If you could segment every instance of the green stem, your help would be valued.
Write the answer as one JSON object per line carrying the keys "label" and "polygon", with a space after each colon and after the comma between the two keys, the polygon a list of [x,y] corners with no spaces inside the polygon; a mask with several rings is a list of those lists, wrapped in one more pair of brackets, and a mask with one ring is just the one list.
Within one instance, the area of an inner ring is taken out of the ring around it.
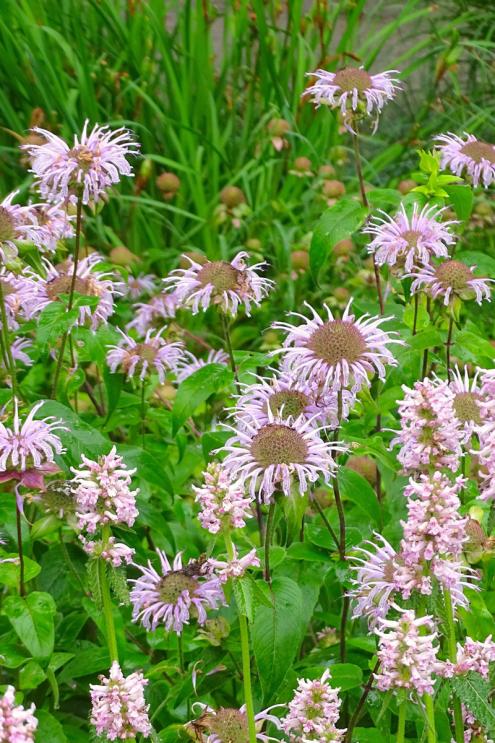
{"label": "green stem", "polygon": [[17,500],[16,494],[14,494],[16,501],[16,525],[18,549],[19,563],[20,570],[19,577],[19,592],[20,596],[25,596],[25,587],[24,582],[25,578],[24,557],[23,553],[22,536],[21,514]]}
{"label": "green stem", "polygon": [[[242,671],[244,695],[244,699],[248,724],[249,738],[249,743],[256,743],[257,740],[251,680],[250,654],[249,633],[248,625],[246,617],[239,611],[239,623],[241,644],[242,664]],[[234,557],[234,551],[230,533],[225,531],[225,542],[229,561]]]}
{"label": "green stem", "polygon": [[325,526],[329,532],[338,550],[339,548],[339,540],[335,532],[326,516],[322,507],[318,501],[316,497],[311,501],[316,508]]}
{"label": "green stem", "polygon": [[454,324],[454,320],[451,309],[449,320],[448,332],[446,344],[446,356],[447,376],[449,380],[451,376],[451,353],[453,330]]}
{"label": "green stem", "polygon": [[427,739],[428,743],[436,743],[437,739],[435,726],[434,711],[434,707],[432,695],[426,694],[423,696],[423,700],[425,707],[427,722]]}
{"label": "green stem", "polygon": [[[73,304],[75,287],[76,283],[80,249],[82,218],[82,197],[80,194],[77,201],[76,212],[75,243],[73,261],[73,271],[72,275],[67,308],[67,312],[71,311]],[[55,397],[59,379],[63,363],[65,349],[69,333],[69,328],[64,333],[62,337],[58,359],[53,381],[52,392],[52,397]]]}
{"label": "green stem", "polygon": [[219,312],[221,314],[225,343],[230,362],[231,368],[233,372],[237,392],[240,396],[241,392],[237,369],[234,358],[228,319],[223,311]]}
{"label": "green stem", "polygon": [[8,320],[6,311],[4,294],[2,282],[0,280],[0,301],[1,333],[2,354],[4,357],[4,361],[6,361],[7,371],[10,372],[12,388],[12,395],[14,401],[18,395],[18,389],[15,362],[12,355],[11,346],[9,341]]}
{"label": "green stem", "polygon": [[272,537],[273,525],[275,507],[276,506],[274,498],[270,504],[269,509],[265,532],[264,555],[264,577],[266,582],[270,584],[271,583],[270,566],[270,549]]}
{"label": "green stem", "polygon": [[406,703],[402,702],[399,706],[398,713],[398,725],[397,732],[396,743],[404,743],[405,737],[406,708]]}
{"label": "green stem", "polygon": [[142,445],[143,451],[145,448],[145,425],[146,411],[145,388],[145,384],[144,379],[141,384],[141,435]]}
{"label": "green stem", "polygon": [[184,654],[183,645],[183,641],[182,634],[177,634],[178,653],[179,661],[179,666],[182,674],[184,674],[185,668]]}
{"label": "green stem", "polygon": [[[100,557],[98,565],[103,605],[103,611],[110,658],[111,664],[115,661],[119,662],[116,634],[113,614],[113,610],[111,597],[107,574],[107,565],[104,559]],[[108,525],[103,527],[102,533],[103,545],[107,544],[111,535],[110,527]]]}
{"label": "green stem", "polygon": [[[447,629],[447,638],[449,659],[455,664],[457,657],[457,648],[455,628],[453,608],[450,590],[443,588],[445,609]],[[454,715],[454,719],[455,739],[456,743],[464,743],[464,728],[461,701],[454,693],[452,696],[452,703]]]}

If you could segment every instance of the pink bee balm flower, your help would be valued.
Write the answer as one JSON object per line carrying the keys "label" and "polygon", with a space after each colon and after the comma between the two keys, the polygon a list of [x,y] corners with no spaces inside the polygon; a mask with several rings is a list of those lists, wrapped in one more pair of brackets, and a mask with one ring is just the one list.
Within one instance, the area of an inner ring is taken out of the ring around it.
{"label": "pink bee balm flower", "polygon": [[118,662],[114,660],[109,673],[109,678],[99,676],[100,684],[90,684],[90,691],[92,707],[91,714],[91,723],[95,728],[98,735],[104,735],[109,741],[134,739],[139,733],[147,739],[151,734],[152,730],[148,714],[149,705],[147,705],[144,696],[144,689],[148,682],[140,672],[135,672],[126,677],[122,673]]}
{"label": "pink bee balm flower", "polygon": [[81,454],[82,463],[78,468],[70,467],[74,475],[72,482],[72,491],[76,504],[76,515],[78,519],[78,528],[87,530],[91,534],[95,533],[97,527],[109,524],[125,524],[131,528],[139,514],[135,502],[139,489],[131,490],[132,476],[137,469],[128,469],[121,456],[117,455],[115,445],[108,454],[102,456],[96,461],[92,460]]}
{"label": "pink bee balm flower", "polygon": [[456,242],[456,236],[449,231],[449,226],[458,223],[452,220],[441,223],[440,218],[445,209],[425,206],[420,212],[418,205],[414,204],[412,215],[408,215],[403,205],[394,217],[388,216],[385,212],[381,212],[385,217],[376,217],[368,226],[363,229],[363,233],[369,234],[374,236],[368,247],[368,252],[373,254],[378,265],[388,265],[410,272],[417,261],[428,265],[432,256],[441,257],[448,257],[449,247]]}
{"label": "pink bee balm flower", "polygon": [[36,204],[31,207],[33,217],[36,221],[38,228],[38,246],[42,252],[46,252],[55,253],[59,242],[73,237],[75,233],[72,223],[74,217],[68,215],[67,211],[62,204]]}
{"label": "pink bee balm flower", "polygon": [[441,675],[448,678],[474,672],[478,673],[486,679],[489,677],[490,664],[495,662],[495,643],[490,635],[483,641],[476,641],[467,636],[464,645],[457,643],[457,655],[456,662],[445,661],[440,672]]}
{"label": "pink bee balm flower", "polygon": [[482,183],[486,189],[495,179],[495,145],[479,140],[473,135],[464,132],[464,138],[450,132],[436,136],[437,147],[441,157],[441,167],[450,169],[455,175],[460,176],[464,169],[475,187]]}
{"label": "pink bee balm flower", "polygon": [[12,358],[17,361],[27,366],[31,366],[34,362],[26,352],[26,350],[32,348],[32,343],[30,340],[23,338],[16,338],[11,344],[11,350]]}
{"label": "pink bee balm flower", "polygon": [[476,430],[479,437],[480,446],[479,450],[473,450],[472,453],[478,456],[479,460],[481,483],[481,488],[480,500],[489,501],[495,500],[495,422],[490,420]]}
{"label": "pink bee balm flower", "polygon": [[126,157],[138,154],[139,145],[133,141],[131,133],[123,128],[112,131],[106,126],[100,127],[97,123],[88,135],[88,120],[86,120],[80,138],[75,134],[72,148],[62,139],[49,131],[36,127],[32,131],[46,139],[43,144],[22,145],[22,149],[27,151],[31,159],[31,171],[35,176],[37,186],[44,198],[55,203],[70,199],[74,202],[80,194],[83,204],[99,201],[113,185],[119,182],[122,175],[133,176],[131,167]]}
{"label": "pink bee balm flower", "polygon": [[114,374],[119,366],[128,379],[137,375],[141,382],[152,373],[156,373],[162,385],[165,381],[166,373],[175,370],[183,355],[183,345],[179,342],[168,343],[160,336],[164,328],[153,335],[153,330],[148,330],[143,341],[139,342],[119,330],[122,340],[118,346],[108,346],[107,363]]}
{"label": "pink bee balm flower", "polygon": [[[93,307],[87,305],[79,307],[79,314],[76,324],[81,325],[88,323],[93,330],[106,323],[114,311],[114,297],[121,294],[119,282],[114,282],[109,273],[96,271],[94,269],[102,259],[93,253],[86,258],[79,260],[75,284],[75,291],[79,294],[89,297],[98,297],[98,303]],[[37,293],[29,309],[28,316],[32,318],[37,316],[42,310],[52,302],[58,300],[61,294],[69,294],[72,281],[73,269],[73,263],[72,258],[55,266],[45,259],[46,279],[32,272],[31,277],[36,282]]]}
{"label": "pink bee balm flower", "polygon": [[218,533],[223,526],[230,528],[244,528],[247,519],[252,517],[252,498],[245,495],[243,487],[233,480],[220,463],[210,463],[203,475],[205,483],[200,487],[192,486],[196,496],[195,500],[200,505],[201,509],[198,517],[202,526],[213,534]]}
{"label": "pink bee balm flower", "polygon": [[405,473],[412,473],[434,467],[447,467],[453,471],[457,471],[462,453],[461,445],[462,435],[459,421],[455,415],[454,402],[454,394],[446,382],[438,383],[426,378],[415,383],[413,388],[403,387],[405,398],[398,404],[401,421],[401,430],[392,441],[392,446],[399,445],[400,449],[397,457]]}
{"label": "pink bee balm flower", "polygon": [[401,614],[397,620],[381,619],[379,628],[375,631],[379,638],[379,649],[377,654],[380,662],[381,670],[375,677],[377,688],[381,691],[396,690],[402,688],[415,692],[420,696],[426,693],[433,694],[434,679],[433,675],[438,669],[439,663],[436,656],[439,647],[434,644],[437,636],[431,616],[416,617],[414,610],[404,610],[394,604],[394,608]]}
{"label": "pink bee balm flower", "polygon": [[425,266],[412,272],[407,275],[414,279],[411,285],[411,292],[415,293],[424,289],[435,299],[441,297],[445,306],[457,296],[465,300],[474,299],[480,305],[484,300],[491,301],[491,289],[490,284],[495,280],[475,277],[473,271],[476,267],[469,267],[461,261],[453,260],[446,260],[435,267],[431,266]]}
{"label": "pink bee balm flower", "polygon": [[459,560],[450,556],[444,558],[438,556],[434,557],[429,566],[431,573],[442,587],[449,590],[454,608],[461,607],[465,609],[469,608],[469,600],[465,593],[465,588],[479,592],[480,588],[475,581],[479,580],[479,575],[477,571],[464,564]]}
{"label": "pink bee balm flower", "polygon": [[32,304],[36,299],[39,290],[36,282],[29,276],[23,273],[16,275],[2,267],[0,269],[0,283],[2,284],[8,327],[9,330],[17,330],[19,326],[19,320],[23,320],[27,319],[30,313],[30,308]]}
{"label": "pink bee balm flower", "polygon": [[156,570],[148,560],[148,567],[135,565],[142,573],[140,578],[129,581],[134,584],[130,594],[131,602],[133,606],[133,621],[140,621],[147,630],[154,631],[160,623],[164,624],[166,630],[181,634],[184,625],[189,623],[191,617],[196,618],[199,625],[203,625],[207,619],[206,608],[216,609],[225,601],[219,578],[212,574],[206,576],[202,574],[202,567],[199,562],[191,561],[184,567],[182,563],[182,553],[177,554],[172,565],[163,551],[157,550],[161,566],[161,574]]}
{"label": "pink bee balm flower", "polygon": [[[193,708],[198,707],[201,711],[201,716],[186,727],[200,726],[202,730],[206,730],[205,743],[247,743],[249,739],[248,722],[244,705],[238,709],[232,708],[220,708],[216,710],[205,704],[199,702],[194,704]],[[256,740],[266,743],[273,741],[277,743],[278,740],[261,731],[266,723],[270,723],[280,730],[280,719],[270,713],[270,708],[255,714],[256,731]]]}
{"label": "pink bee balm flower", "polygon": [[33,743],[36,730],[38,726],[38,721],[34,715],[35,709],[35,705],[31,704],[29,708],[25,708],[21,705],[15,705],[15,690],[13,686],[7,686],[3,696],[0,697],[0,740],[3,743]]}
{"label": "pink bee balm flower", "polygon": [[291,743],[315,741],[321,743],[333,741],[342,741],[346,731],[336,727],[340,714],[341,701],[338,695],[340,689],[331,687],[328,682],[330,675],[330,670],[326,669],[320,679],[313,680],[298,679],[298,685],[293,698],[288,705],[288,713],[281,721],[281,727]]}
{"label": "pink bee balm flower", "polygon": [[311,320],[298,313],[289,313],[300,318],[305,322],[297,327],[285,322],[275,322],[272,327],[285,331],[287,335],[283,348],[273,353],[282,353],[284,368],[294,377],[302,381],[316,382],[333,391],[349,388],[355,393],[364,385],[370,386],[370,374],[377,373],[380,379],[385,379],[385,365],[398,365],[387,346],[392,343],[403,343],[392,337],[396,333],[383,331],[379,325],[392,318],[372,317],[365,315],[358,319],[350,312],[352,299],[350,300],[341,319],[336,319],[328,306],[324,305],[327,315],[327,320],[322,319],[310,305],[305,303],[312,315]]}
{"label": "pink bee balm flower", "polygon": [[126,284],[126,296],[128,296],[132,299],[136,299],[145,294],[151,294],[155,289],[156,276],[149,274],[140,274],[137,276],[128,276]]}
{"label": "pink bee balm flower", "polygon": [[119,567],[123,564],[131,564],[135,550],[122,543],[117,543],[115,537],[110,537],[106,543],[102,541],[88,541],[82,534],[78,537],[82,543],[84,551],[93,558],[100,558],[110,563],[115,567]]}
{"label": "pink bee balm flower", "polygon": [[369,116],[375,115],[374,129],[376,129],[379,114],[386,102],[393,99],[400,88],[397,78],[392,77],[396,70],[385,71],[379,74],[371,75],[362,67],[348,67],[335,72],[331,72],[321,69],[306,74],[316,78],[316,82],[305,90],[303,95],[310,95],[312,101],[316,106],[327,105],[333,108],[340,108],[346,127],[352,131],[352,112],[360,111]]}
{"label": "pink bee balm flower", "polygon": [[373,550],[359,547],[355,550],[357,554],[351,557],[352,567],[356,577],[352,579],[353,587],[349,594],[355,603],[352,618],[357,619],[364,616],[368,619],[370,627],[376,626],[378,620],[386,616],[399,587],[396,580],[397,564],[397,553],[384,537],[375,532],[377,543],[367,542]]}
{"label": "pink bee balm flower", "polygon": [[249,267],[244,260],[249,256],[246,252],[239,252],[231,262],[223,261],[208,261],[202,264],[196,262],[186,255],[182,258],[189,260],[190,266],[186,269],[177,269],[171,272],[164,280],[169,289],[177,295],[182,306],[189,307],[195,315],[201,310],[205,311],[210,305],[218,305],[223,312],[236,316],[240,305],[244,306],[247,315],[249,316],[252,304],[259,306],[262,300],[269,292],[273,285],[272,281],[258,275],[258,271],[266,265],[264,262]]}
{"label": "pink bee balm flower", "polygon": [[44,485],[44,475],[59,471],[54,459],[55,455],[60,455],[65,451],[59,438],[53,431],[60,430],[67,430],[60,419],[49,416],[37,421],[34,417],[38,411],[44,404],[43,400],[33,406],[23,422],[19,417],[17,400],[15,400],[15,408],[12,429],[0,422],[0,482],[12,479],[18,480],[27,487],[43,489]]}
{"label": "pink bee balm flower", "polygon": [[316,384],[312,384],[308,381],[301,381],[293,377],[289,373],[281,372],[270,378],[256,377],[257,383],[250,385],[242,385],[243,391],[237,402],[234,414],[237,420],[241,423],[244,415],[253,416],[268,421],[267,410],[271,410],[273,414],[284,418],[288,416],[297,417],[301,415],[315,424],[327,428],[333,429],[339,426],[340,421],[348,418],[349,412],[355,401],[355,395],[344,389],[342,396],[342,408],[339,421],[338,408],[338,394],[332,390],[322,389]]}
{"label": "pink bee balm flower", "polygon": [[256,553],[256,549],[253,549],[242,557],[238,556],[237,546],[233,545],[233,556],[226,561],[222,561],[211,558],[208,560],[207,567],[208,570],[213,569],[221,582],[225,583],[230,579],[237,579],[243,576],[250,567],[260,567],[260,561]]}
{"label": "pink bee balm flower", "polygon": [[247,486],[252,497],[258,497],[267,503],[277,489],[289,497],[292,485],[296,482],[300,495],[304,494],[308,489],[310,484],[316,482],[321,476],[327,484],[336,467],[333,457],[334,452],[345,450],[341,445],[323,441],[317,428],[302,416],[295,418],[288,417],[283,419],[273,414],[270,409],[267,423],[254,416],[243,418],[242,425],[236,429],[229,427],[235,433],[226,443],[222,450],[228,453],[222,465],[232,477],[236,477],[239,485]]}
{"label": "pink bee balm flower", "polygon": [[14,258],[17,254],[17,250],[16,241],[27,242],[33,242],[37,247],[41,247],[42,239],[39,226],[36,220],[34,210],[32,206],[22,206],[12,203],[19,192],[15,190],[0,202],[0,257],[5,261]]}
{"label": "pink bee balm flower", "polygon": [[132,307],[134,316],[133,320],[127,324],[126,328],[129,330],[134,328],[139,336],[144,336],[149,329],[156,328],[163,328],[164,321],[175,317],[176,311],[178,307],[179,299],[175,293],[168,294],[164,292],[154,297],[147,303],[138,303]]}
{"label": "pink bee balm flower", "polygon": [[229,366],[229,357],[223,350],[210,350],[205,360],[197,357],[190,353],[184,355],[177,372],[177,380],[179,384],[181,383],[192,374],[207,365],[213,363],[220,364],[225,366]]}

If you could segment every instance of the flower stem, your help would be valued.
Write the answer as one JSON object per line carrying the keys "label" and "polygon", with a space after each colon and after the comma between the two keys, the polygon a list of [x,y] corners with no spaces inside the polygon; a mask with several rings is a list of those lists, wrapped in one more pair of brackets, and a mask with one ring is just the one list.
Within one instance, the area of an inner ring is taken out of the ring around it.
{"label": "flower stem", "polygon": [[406,708],[406,703],[402,702],[399,706],[398,713],[398,725],[397,732],[396,743],[404,743],[405,737]]}
{"label": "flower stem", "polygon": [[[111,663],[119,660],[112,604],[107,574],[107,566],[106,562],[103,558],[99,558],[98,569],[99,573],[103,607],[103,611],[110,658]],[[111,533],[110,528],[107,524],[102,531],[102,539],[104,547],[108,543]]]}
{"label": "flower stem", "polygon": [[326,516],[322,507],[315,497],[312,502],[315,506],[325,526],[329,532],[338,550],[339,548],[339,540],[335,532]]}
{"label": "flower stem", "polygon": [[435,726],[434,711],[434,707],[432,695],[426,694],[423,697],[425,707],[427,722],[427,739],[428,743],[436,743],[437,739]]}
{"label": "flower stem", "polygon": [[145,448],[145,425],[146,411],[145,388],[144,378],[141,383],[141,438],[143,451]]}
{"label": "flower stem", "polygon": [[[447,628],[448,655],[451,662],[455,664],[457,657],[457,647],[453,608],[451,595],[449,589],[443,588],[445,612]],[[464,726],[462,712],[461,701],[454,693],[452,696],[452,702],[454,717],[455,739],[456,743],[464,743]]]}
{"label": "flower stem", "polygon": [[232,345],[230,333],[229,322],[227,316],[222,310],[220,313],[221,314],[225,343],[230,362],[231,368],[234,375],[236,390],[240,396],[241,392],[237,369],[234,358]]}
{"label": "flower stem", "polygon": [[184,674],[185,668],[184,654],[183,645],[183,641],[182,634],[177,634],[178,655],[179,661],[179,667],[182,674]]}
{"label": "flower stem", "polygon": [[419,294],[417,291],[414,295],[414,316],[413,321],[412,336],[416,335],[417,329],[418,312],[419,306]]}
{"label": "flower stem", "polygon": [[[73,271],[72,275],[67,308],[67,312],[71,311],[73,305],[79,257],[81,236],[82,216],[82,195],[79,195],[77,200],[76,213],[75,240],[73,263]],[[55,397],[62,366],[65,349],[69,333],[69,328],[64,333],[62,337],[59,354],[52,387],[52,397]]]}
{"label": "flower stem", "polygon": [[447,376],[450,380],[451,372],[451,352],[453,331],[454,323],[454,319],[451,311],[449,318],[448,334],[446,342],[446,356]]}
{"label": "flower stem", "polygon": [[0,337],[1,339],[2,353],[8,372],[10,372],[12,388],[12,397],[14,401],[18,395],[18,389],[15,362],[13,358],[8,333],[8,320],[6,311],[4,294],[2,282],[0,280],[0,304],[1,332]]}
{"label": "flower stem", "polygon": [[19,575],[19,592],[20,596],[24,596],[25,594],[24,575],[25,576],[24,560],[22,540],[21,512],[19,506],[17,496],[16,499],[16,524],[17,536],[18,550],[20,574]]}
{"label": "flower stem", "polygon": [[[238,610],[241,643],[242,665],[242,670],[244,697],[244,701],[246,708],[246,714],[248,723],[249,739],[249,743],[257,743],[254,709],[252,693],[251,678],[249,632],[247,620],[245,616]],[[232,539],[227,529],[224,533],[227,552],[229,560],[233,559],[234,553]]]}
{"label": "flower stem", "polygon": [[380,663],[377,659],[375,666],[371,672],[357,705],[348,724],[345,739],[345,743],[351,743],[352,739],[352,733],[361,716],[364,705],[373,685],[375,674],[378,673]]}
{"label": "flower stem", "polygon": [[270,565],[270,549],[272,537],[274,515],[275,509],[275,502],[274,498],[270,504],[265,531],[264,556],[264,578],[267,583],[271,584]]}
{"label": "flower stem", "polygon": [[[337,475],[335,475],[333,482],[333,487],[334,495],[339,521],[339,556],[342,561],[345,561],[346,531],[345,517]],[[342,390],[339,389],[337,401],[337,413],[339,424],[334,431],[333,438],[333,442],[336,443],[338,439],[340,427],[340,423],[342,416]]]}
{"label": "flower stem", "polygon": [[[352,138],[354,151],[356,171],[359,183],[361,198],[363,206],[369,210],[370,206],[366,194],[361,158],[359,143],[359,134],[357,122],[354,122],[355,133],[352,134]],[[384,315],[384,306],[379,268],[376,262],[375,256],[373,253],[373,263],[376,287],[380,310],[380,314]]]}

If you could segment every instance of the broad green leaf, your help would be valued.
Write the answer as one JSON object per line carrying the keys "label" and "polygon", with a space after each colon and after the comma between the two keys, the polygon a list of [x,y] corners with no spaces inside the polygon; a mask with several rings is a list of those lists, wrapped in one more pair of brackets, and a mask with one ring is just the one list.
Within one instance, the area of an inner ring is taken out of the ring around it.
{"label": "broad green leaf", "polygon": [[37,688],[46,679],[46,675],[43,669],[37,661],[31,660],[19,671],[19,689],[24,690]]}
{"label": "broad green leaf", "polygon": [[84,648],[78,651],[77,656],[70,661],[63,669],[59,676],[59,684],[68,683],[73,679],[91,675],[108,670],[110,663],[108,649],[94,646]]}
{"label": "broad green leaf", "polygon": [[[12,588],[16,588],[19,584],[20,576],[20,568],[17,553],[2,553],[0,560],[4,560],[11,559],[15,561],[11,562],[0,562],[0,583]],[[40,573],[41,569],[40,565],[31,559],[26,557],[24,559],[25,580],[26,584]]]}
{"label": "broad green leaf", "polygon": [[495,732],[495,711],[491,702],[491,696],[492,688],[490,683],[481,677],[478,673],[471,672],[463,676],[454,677],[451,681],[452,686],[461,701],[473,714],[477,721],[479,721],[489,734]]}
{"label": "broad green leaf", "polygon": [[174,402],[173,413],[173,432],[176,433],[184,423],[209,396],[229,386],[233,380],[233,372],[224,365],[214,363],[205,365],[185,379],[180,385]]}
{"label": "broad green leaf", "polygon": [[463,251],[456,254],[456,260],[461,261],[470,267],[476,266],[475,274],[481,276],[483,275],[491,278],[495,277],[495,258],[488,254],[480,251]]}
{"label": "broad green leaf", "polygon": [[25,597],[10,596],[5,599],[3,607],[3,614],[7,616],[16,633],[21,641],[35,659],[44,659],[49,657],[53,651],[54,641],[54,616],[56,612],[56,605],[51,595],[47,593],[34,592]]}
{"label": "broad green leaf", "polygon": [[39,722],[35,738],[35,743],[68,743],[68,739],[60,722],[51,714],[45,709],[38,709],[36,712],[36,716]]}
{"label": "broad green leaf", "polygon": [[354,199],[344,198],[339,200],[336,204],[325,211],[315,227],[310,248],[310,265],[313,276],[316,281],[320,272],[327,260],[333,247],[340,241],[351,236],[362,224],[367,213],[367,209]]}
{"label": "broad green leaf", "polygon": [[303,617],[302,594],[298,585],[291,578],[281,577],[275,577],[272,582],[273,607],[260,606],[257,611],[252,630],[252,644],[262,690],[264,704],[268,703],[276,694],[295,658],[306,629],[306,625]]}
{"label": "broad green leaf", "polygon": [[369,190],[366,194],[368,201],[373,209],[381,209],[385,211],[396,210],[400,205],[402,197],[401,193],[398,190],[390,188],[378,188]]}
{"label": "broad green leaf", "polygon": [[174,492],[172,484],[160,461],[151,453],[136,446],[120,445],[119,452],[123,457],[128,467],[138,469],[134,477],[141,478],[150,484],[161,490],[166,490],[169,494],[173,496]]}
{"label": "broad green leaf", "polygon": [[214,450],[221,448],[229,437],[231,435],[229,431],[206,431],[201,438],[201,444],[203,452],[203,455],[206,461],[210,459],[210,453]]}
{"label": "broad green leaf", "polygon": [[247,574],[233,583],[233,589],[238,611],[242,614],[247,617],[250,623],[254,622],[257,609],[260,605],[272,607],[271,597],[269,592],[266,588],[266,584],[262,581],[255,581],[252,576]]}
{"label": "broad green leaf", "polygon": [[445,190],[447,193],[450,201],[459,220],[465,221],[470,218],[473,206],[473,190],[468,185],[446,185]]}
{"label": "broad green leaf", "polygon": [[330,677],[329,682],[331,686],[338,687],[343,691],[353,688],[359,687],[363,681],[363,673],[361,668],[355,664],[347,663],[338,663],[330,666]]}
{"label": "broad green leaf", "polygon": [[368,481],[359,473],[345,467],[339,469],[338,478],[342,497],[348,499],[359,507],[365,515],[372,519],[375,524],[379,524],[380,520],[380,510],[376,494]]}
{"label": "broad green leaf", "polygon": [[68,451],[66,456],[72,465],[79,465],[81,461],[81,453],[93,459],[107,453],[111,447],[111,442],[98,431],[85,422],[72,410],[66,406],[56,401],[48,400],[43,405],[38,412],[38,417],[54,416],[55,418],[60,419],[67,430],[58,430],[57,434]]}
{"label": "broad green leaf", "polygon": [[287,551],[287,556],[292,559],[313,562],[326,562],[329,558],[329,552],[319,548],[307,542],[293,542],[289,547]]}

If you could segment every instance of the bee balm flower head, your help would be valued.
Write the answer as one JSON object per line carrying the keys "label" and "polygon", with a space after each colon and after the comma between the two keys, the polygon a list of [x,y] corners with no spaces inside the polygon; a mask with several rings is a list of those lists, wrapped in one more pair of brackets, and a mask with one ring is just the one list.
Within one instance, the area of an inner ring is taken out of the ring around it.
{"label": "bee balm flower head", "polygon": [[113,661],[108,678],[100,676],[100,684],[90,684],[90,690],[92,706],[91,715],[91,723],[95,728],[98,735],[104,735],[109,741],[134,739],[140,732],[146,739],[151,733],[151,726],[148,715],[148,708],[144,696],[144,689],[148,682],[140,672],[134,672],[128,676],[124,676],[117,661]]}
{"label": "bee balm flower head", "polygon": [[450,132],[436,136],[437,147],[440,152],[442,169],[449,168],[455,175],[459,176],[465,171],[476,188],[481,182],[486,189],[495,179],[495,145],[479,140],[473,135],[464,132],[464,138]]}
{"label": "bee balm flower head", "polygon": [[425,289],[433,299],[443,298],[443,303],[447,306],[456,296],[466,300],[474,298],[480,306],[483,300],[491,301],[491,290],[490,283],[494,280],[485,278],[477,278],[473,272],[475,266],[471,267],[460,261],[454,260],[446,260],[436,266],[425,266],[408,274],[414,279],[411,286],[412,293]]}

